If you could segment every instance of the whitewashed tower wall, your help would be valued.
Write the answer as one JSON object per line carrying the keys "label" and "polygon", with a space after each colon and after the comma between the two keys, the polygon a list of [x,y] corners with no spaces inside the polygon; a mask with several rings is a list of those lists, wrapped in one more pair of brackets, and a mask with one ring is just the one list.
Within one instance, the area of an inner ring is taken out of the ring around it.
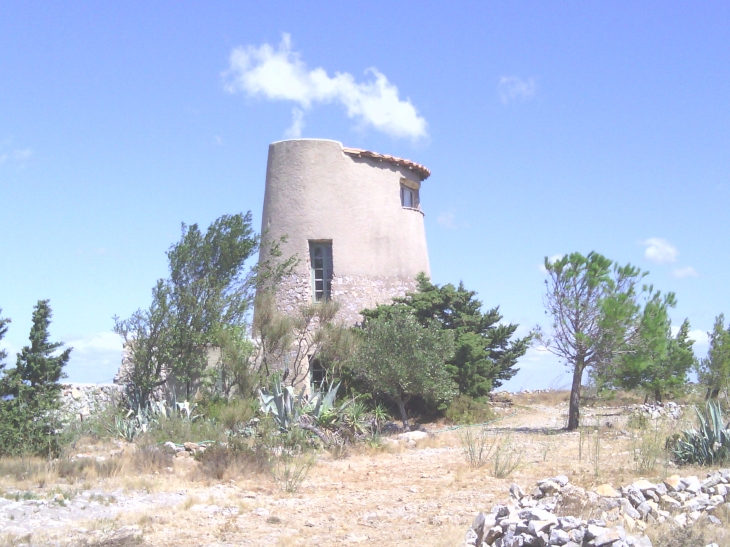
{"label": "whitewashed tower wall", "polygon": [[361,150],[344,148],[338,141],[299,139],[272,143],[269,148],[262,225],[262,260],[268,259],[269,243],[286,235],[287,241],[281,245],[282,257],[297,256],[300,262],[294,272],[277,287],[277,306],[281,312],[293,312],[298,306],[314,302],[315,277],[328,276],[328,272],[313,273],[310,253],[331,251],[331,298],[340,303],[340,318],[350,324],[361,321],[360,310],[384,303],[415,289],[415,277],[420,272],[430,273],[423,214],[418,199],[421,182],[431,174],[425,167],[410,161]]}

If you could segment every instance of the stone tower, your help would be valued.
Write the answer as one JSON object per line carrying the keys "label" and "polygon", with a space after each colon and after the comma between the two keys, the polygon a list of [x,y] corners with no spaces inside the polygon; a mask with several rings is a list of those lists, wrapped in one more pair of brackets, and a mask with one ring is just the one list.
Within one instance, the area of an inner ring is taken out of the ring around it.
{"label": "stone tower", "polygon": [[293,273],[276,288],[276,303],[281,312],[290,312],[301,305],[329,299],[340,302],[340,319],[351,325],[361,320],[360,310],[384,303],[415,289],[415,278],[421,271],[430,274],[423,215],[419,197],[421,183],[431,174],[427,168],[411,161],[358,149],[345,148],[337,141],[313,139],[298,139],[272,143],[269,148],[262,225],[261,260],[267,260],[269,243],[286,235],[287,240],[280,248],[284,258],[296,255],[300,260]]}

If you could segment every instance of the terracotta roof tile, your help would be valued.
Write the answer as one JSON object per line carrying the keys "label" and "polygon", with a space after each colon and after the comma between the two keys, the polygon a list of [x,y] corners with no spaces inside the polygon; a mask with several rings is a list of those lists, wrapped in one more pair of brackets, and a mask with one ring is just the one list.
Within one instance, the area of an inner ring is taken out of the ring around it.
{"label": "terracotta roof tile", "polygon": [[399,166],[403,166],[416,172],[420,177],[422,181],[429,177],[431,173],[429,169],[422,165],[409,160],[365,150],[353,148],[343,147],[343,152],[349,155],[377,159]]}

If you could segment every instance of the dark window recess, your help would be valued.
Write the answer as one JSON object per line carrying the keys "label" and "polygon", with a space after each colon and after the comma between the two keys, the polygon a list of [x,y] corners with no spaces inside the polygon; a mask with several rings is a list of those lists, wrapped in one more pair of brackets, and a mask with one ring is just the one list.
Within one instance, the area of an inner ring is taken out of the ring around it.
{"label": "dark window recess", "polygon": [[321,387],[325,380],[326,376],[326,372],[319,359],[313,359],[310,363],[310,380],[312,385],[317,387]]}
{"label": "dark window recess", "polygon": [[317,302],[329,300],[331,297],[331,290],[333,270],[332,251],[332,246],[331,242],[310,242],[310,255],[313,290],[314,301]]}

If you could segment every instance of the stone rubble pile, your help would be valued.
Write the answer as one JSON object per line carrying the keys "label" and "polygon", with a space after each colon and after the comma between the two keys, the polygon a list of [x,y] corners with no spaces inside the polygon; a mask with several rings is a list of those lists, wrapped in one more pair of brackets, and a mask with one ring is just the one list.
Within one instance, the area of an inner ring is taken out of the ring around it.
{"label": "stone rubble pile", "polygon": [[62,412],[68,416],[84,420],[94,413],[101,411],[110,406],[115,404],[123,398],[123,387],[115,384],[62,384],[60,394],[60,399]]}
{"label": "stone rubble pile", "polygon": [[658,419],[663,417],[667,417],[677,421],[682,416],[683,410],[681,406],[673,402],[659,403],[654,403],[646,403],[639,405],[635,405],[634,411],[643,415],[651,419]]}
{"label": "stone rubble pile", "polygon": [[[510,504],[494,506],[489,514],[479,513],[468,530],[464,545],[479,547],[544,547],[553,546],[576,547],[651,547],[651,541],[642,533],[648,525],[667,522],[682,527],[692,524],[702,518],[718,526],[722,522],[711,513],[730,499],[730,468],[711,473],[701,482],[696,476],[684,477],[674,475],[657,484],[641,479],[617,490],[605,483],[591,492],[571,484],[566,476],[558,476],[538,481],[535,489],[526,495],[516,483],[510,486]],[[585,520],[577,517],[555,515],[559,507],[592,507],[601,517]]]}

